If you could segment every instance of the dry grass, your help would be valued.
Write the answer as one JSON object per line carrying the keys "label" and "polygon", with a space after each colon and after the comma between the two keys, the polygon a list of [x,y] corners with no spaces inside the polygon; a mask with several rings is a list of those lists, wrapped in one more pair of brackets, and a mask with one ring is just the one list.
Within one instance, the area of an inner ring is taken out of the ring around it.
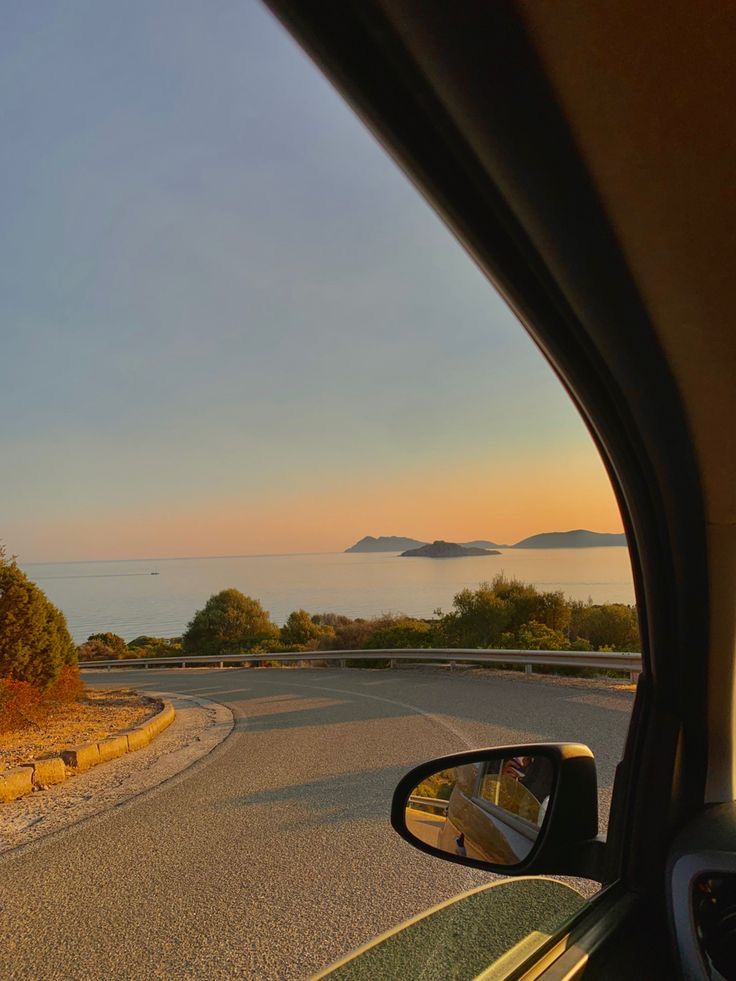
{"label": "dry grass", "polygon": [[144,722],[160,709],[160,703],[131,690],[89,690],[79,700],[53,707],[41,723],[33,723],[0,733],[0,771],[31,761],[42,756],[52,755],[68,747],[101,739]]}

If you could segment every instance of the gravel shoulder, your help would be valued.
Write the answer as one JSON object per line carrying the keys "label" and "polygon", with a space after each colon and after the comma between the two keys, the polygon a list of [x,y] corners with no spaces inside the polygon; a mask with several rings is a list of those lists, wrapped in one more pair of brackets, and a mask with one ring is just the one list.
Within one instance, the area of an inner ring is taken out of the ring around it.
{"label": "gravel shoulder", "polygon": [[[164,696],[173,703],[176,713],[175,721],[147,747],[70,778],[66,782],[0,806],[0,854],[23,846],[122,804],[131,799],[152,790],[187,768],[207,754],[226,738],[233,726],[233,717],[229,709],[206,698],[164,693],[147,693],[151,708],[147,715],[153,715]],[[118,694],[129,696],[131,692],[125,691]]]}

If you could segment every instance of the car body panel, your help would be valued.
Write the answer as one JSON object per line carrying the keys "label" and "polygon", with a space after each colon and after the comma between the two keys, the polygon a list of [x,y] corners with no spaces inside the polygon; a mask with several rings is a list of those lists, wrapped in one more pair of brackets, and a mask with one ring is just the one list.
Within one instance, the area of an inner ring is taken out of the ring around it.
{"label": "car body panel", "polygon": [[481,975],[487,978],[502,977],[549,943],[551,938],[566,926],[585,903],[584,897],[569,885],[544,877],[519,877],[499,881],[469,891],[415,917],[377,938],[317,976],[335,981],[373,981],[377,978],[421,978],[425,981],[471,980]]}

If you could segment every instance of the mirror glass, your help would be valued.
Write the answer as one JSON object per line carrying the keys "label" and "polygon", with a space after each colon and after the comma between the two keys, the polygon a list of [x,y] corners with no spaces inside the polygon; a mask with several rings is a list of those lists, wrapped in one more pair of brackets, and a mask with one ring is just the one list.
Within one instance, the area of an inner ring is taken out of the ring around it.
{"label": "mirror glass", "polygon": [[406,803],[405,817],[406,827],[414,837],[440,851],[463,858],[470,858],[498,865],[516,865],[525,859],[533,848],[544,822],[554,783],[555,767],[551,759],[545,756],[514,756],[495,754],[467,764],[437,771],[425,777],[415,786]]}

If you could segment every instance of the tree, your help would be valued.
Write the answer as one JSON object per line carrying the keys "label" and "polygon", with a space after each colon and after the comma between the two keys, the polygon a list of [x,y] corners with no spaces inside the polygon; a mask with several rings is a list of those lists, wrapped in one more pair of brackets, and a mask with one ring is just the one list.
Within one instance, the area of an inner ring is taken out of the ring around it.
{"label": "tree", "polygon": [[124,639],[112,632],[107,632],[103,633],[97,633],[93,634],[88,637],[88,642],[97,641],[109,651],[108,659],[119,658],[125,658],[128,654],[128,648]]}
{"label": "tree", "polygon": [[517,632],[503,634],[501,640],[500,647],[505,649],[528,650],[539,650],[560,651],[569,649],[570,645],[568,638],[561,632],[537,621],[532,620],[521,626]]}
{"label": "tree", "polygon": [[306,646],[314,644],[324,638],[331,638],[335,636],[333,627],[316,623],[307,611],[302,609],[291,612],[280,632],[280,639],[285,644]]}
{"label": "tree", "polygon": [[639,651],[641,647],[637,612],[636,607],[623,604],[593,604],[573,603],[570,630],[571,635],[587,640],[596,650],[605,647],[615,651]]}
{"label": "tree", "polygon": [[385,650],[408,648],[429,648],[433,646],[433,632],[431,626],[423,621],[410,618],[399,618],[394,622],[380,626],[374,631],[367,644],[368,649]]}
{"label": "tree", "polygon": [[464,589],[454,596],[452,611],[441,618],[440,630],[445,642],[450,646],[491,648],[504,646],[503,638],[508,635],[517,636],[526,624],[534,623],[567,636],[571,619],[570,605],[562,592],[544,592],[529,584],[499,574],[490,582],[482,583],[476,590]]}
{"label": "tree", "polygon": [[170,638],[141,635],[132,640],[127,644],[128,656],[139,658],[165,657],[170,656],[174,657],[181,655],[182,645],[180,636]]}
{"label": "tree", "polygon": [[17,565],[14,559],[6,560],[4,548],[0,547],[0,677],[29,682],[39,687],[46,688],[57,679],[63,667],[76,663],[76,649],[67,628],[65,617],[28,578]]}
{"label": "tree", "polygon": [[454,610],[443,617],[440,628],[444,643],[450,646],[471,648],[478,647],[487,648],[497,646],[503,633],[512,628],[510,607],[508,601],[497,594],[498,577],[491,583],[482,583],[477,590],[465,589],[456,594],[453,600]]}
{"label": "tree", "polygon": [[208,655],[249,653],[263,642],[279,639],[279,628],[271,622],[268,612],[264,610],[259,601],[245,595],[237,589],[231,588],[222,591],[210,597],[203,609],[196,613],[188,625],[182,639],[184,653]]}
{"label": "tree", "polygon": [[[89,639],[77,647],[77,655],[78,661],[83,662],[102,660],[113,660],[124,659],[127,655],[109,647],[97,636],[93,636]],[[133,653],[127,652],[129,657],[133,657]]]}

